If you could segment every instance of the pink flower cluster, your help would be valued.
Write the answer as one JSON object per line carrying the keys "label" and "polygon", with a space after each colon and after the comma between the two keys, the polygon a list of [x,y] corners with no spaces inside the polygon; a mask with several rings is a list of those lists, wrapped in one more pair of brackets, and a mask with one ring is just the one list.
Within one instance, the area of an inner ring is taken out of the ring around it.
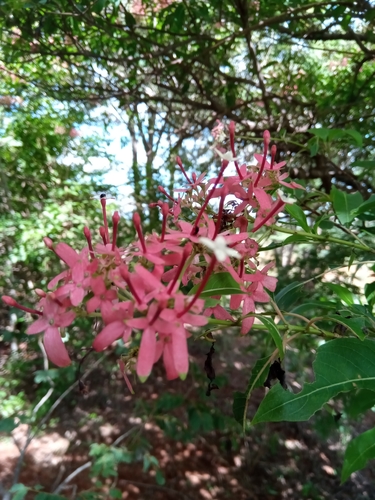
{"label": "pink flower cluster", "polygon": [[[215,150],[221,159],[221,167],[217,176],[206,181],[204,174],[188,176],[179,157],[177,163],[188,184],[182,189],[177,189],[177,199],[159,186],[168,201],[149,204],[155,209],[159,209],[162,217],[162,229],[160,234],[143,234],[140,215],[134,212],[133,221],[138,238],[124,249],[117,246],[117,236],[120,217],[117,211],[113,214],[111,232],[107,221],[106,196],[101,194],[103,226],[98,229],[102,242],[94,247],[89,228],[83,228],[87,246],[78,252],[64,242],[55,244],[47,237],[45,243],[66,265],[66,269],[49,283],[47,292],[37,290],[40,300],[37,310],[19,305],[12,297],[4,296],[2,301],[38,316],[37,320],[28,327],[27,334],[44,333],[44,344],[49,359],[58,366],[68,366],[71,361],[60,331],[71,325],[77,316],[99,317],[103,324],[92,345],[96,351],[102,351],[120,338],[127,344],[133,331],[141,332],[141,340],[136,365],[137,374],[143,382],[148,377],[154,364],[162,357],[168,379],[185,378],[188,371],[188,354],[187,341],[190,326],[200,327],[208,323],[210,315],[220,319],[229,319],[241,324],[241,334],[247,333],[254,323],[255,302],[266,303],[270,298],[265,290],[275,291],[277,279],[268,275],[273,262],[258,270],[258,242],[252,237],[262,226],[272,224],[286,202],[277,190],[282,185],[291,188],[303,188],[294,182],[286,183],[287,173],[279,173],[286,162],[275,164],[276,145],[271,147],[271,161],[267,161],[270,138],[268,130],[264,134],[264,149],[262,155],[255,155],[256,165],[239,164],[236,157],[234,135],[236,125],[232,122],[229,126],[230,151],[225,152],[218,143]],[[211,276],[217,273],[229,273],[238,284],[240,292],[230,298],[230,312],[220,305],[220,296],[215,296],[215,305],[206,306],[201,296]],[[228,166],[233,161],[236,171],[235,175],[225,175]],[[220,123],[214,132],[215,138],[223,137],[223,127]],[[181,288],[187,285],[193,286],[194,293],[185,295]]]}

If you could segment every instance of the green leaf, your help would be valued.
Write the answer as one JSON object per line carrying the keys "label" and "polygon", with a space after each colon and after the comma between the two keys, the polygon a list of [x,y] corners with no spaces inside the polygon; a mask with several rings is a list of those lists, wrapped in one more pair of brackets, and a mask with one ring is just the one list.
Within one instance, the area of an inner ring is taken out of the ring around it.
{"label": "green leaf", "polygon": [[17,483],[10,488],[10,493],[13,493],[12,498],[12,500],[23,500],[27,494],[29,490],[29,488],[25,486],[25,485],[21,483]]}
{"label": "green leaf", "polygon": [[345,130],[345,133],[353,138],[355,142],[358,147],[362,147],[363,143],[363,139],[361,134],[355,130],[349,129],[350,130]]}
{"label": "green leaf", "polygon": [[247,402],[250,397],[251,392],[256,388],[263,386],[264,383],[267,377],[268,370],[266,369],[270,362],[270,356],[263,358],[259,359],[255,364],[251,373],[251,376],[247,388],[245,392],[235,392],[232,407],[234,417],[237,422],[239,422],[244,428],[246,420]]}
{"label": "green leaf", "polygon": [[354,472],[364,468],[369,460],[375,459],[375,428],[363,433],[354,439],[348,444],[344,457],[344,463],[341,476],[341,483],[345,482],[350,476]]}
{"label": "green leaf", "polygon": [[34,373],[34,377],[35,383],[39,384],[39,383],[48,381],[51,379],[55,379],[61,374],[60,370],[56,369],[50,369],[48,370],[36,370]]}
{"label": "green leaf", "polygon": [[66,498],[62,496],[54,494],[48,493],[39,493],[35,498],[35,500],[66,500]]}
{"label": "green leaf", "polygon": [[15,422],[15,419],[10,417],[8,418],[7,418],[0,420],[0,432],[9,433],[13,431],[19,424]]}
{"label": "green leaf", "polygon": [[309,132],[315,136],[323,140],[324,141],[326,141],[330,132],[330,129],[324,128],[318,128],[314,129],[309,129]]}
{"label": "green leaf", "polygon": [[[294,243],[308,243],[310,242],[310,238],[306,235],[307,236],[302,235],[294,234],[296,235],[292,235],[286,238],[282,244],[277,246],[283,246]],[[271,246],[270,246],[266,248],[271,250]],[[278,247],[273,247],[276,248]]]}
{"label": "green leaf", "polygon": [[258,318],[268,329],[268,330],[272,337],[279,352],[279,356],[282,360],[284,356],[284,351],[282,338],[272,318],[268,318],[264,316],[258,316]]}
{"label": "green leaf", "polygon": [[252,423],[286,421],[302,421],[307,420],[317,411],[332,398],[341,392],[346,392],[359,389],[375,390],[375,342],[371,340],[360,341],[353,339],[338,339],[330,341],[318,348],[316,360],[313,365],[316,379],[313,383],[305,385],[302,391],[296,394],[284,390],[280,384],[275,385],[267,394],[260,405]]}
{"label": "green leaf", "polygon": [[109,491],[109,495],[111,498],[118,499],[122,499],[122,491],[116,488],[111,488]]}
{"label": "green leaf", "polygon": [[354,297],[351,291],[347,288],[337,284],[331,283],[325,283],[325,286],[331,289],[342,301],[343,302],[348,305],[353,305],[354,303]]}
{"label": "green leaf", "polygon": [[350,418],[356,418],[371,408],[375,406],[375,392],[371,390],[361,389],[352,394],[350,393],[344,403],[345,411]]}
{"label": "green leaf", "polygon": [[288,310],[297,300],[301,299],[301,289],[303,285],[299,282],[293,282],[278,292],[275,297],[275,301],[280,309],[284,310]]}
{"label": "green leaf", "polygon": [[308,141],[308,145],[310,149],[310,156],[313,157],[318,153],[319,147],[319,138],[317,137],[315,137]]}
{"label": "green leaf", "polygon": [[127,26],[131,29],[133,29],[136,24],[136,20],[132,14],[129,11],[125,10],[125,22]]}
{"label": "green leaf", "polygon": [[356,216],[360,215],[364,213],[373,213],[375,208],[375,196],[373,193],[368,200],[365,201],[355,209],[351,211],[353,215]]}
{"label": "green leaf", "polygon": [[[219,273],[211,275],[200,297],[204,298],[219,295],[228,295],[239,294],[243,293],[239,285],[229,273]],[[194,295],[198,289],[199,285],[195,285],[189,292],[189,295]]]}
{"label": "green leaf", "polygon": [[294,204],[292,205],[286,205],[285,210],[287,212],[296,220],[299,226],[303,228],[306,232],[311,232],[311,230],[307,222],[306,216],[305,215],[303,211],[298,205]]}
{"label": "green leaf", "polygon": [[363,203],[363,199],[360,193],[348,194],[340,190],[333,186],[330,194],[334,209],[337,216],[341,224],[345,225],[351,222],[354,218],[352,211],[356,209]]}
{"label": "green leaf", "polygon": [[157,484],[161,486],[165,484],[166,481],[164,476],[161,470],[159,469],[156,470],[156,475],[155,477]]}
{"label": "green leaf", "polygon": [[353,334],[357,336],[360,340],[364,340],[365,338],[364,328],[366,327],[366,322],[365,318],[361,317],[353,318],[346,318],[340,315],[333,315],[331,316],[327,316],[327,320],[328,319],[344,326],[351,330]]}
{"label": "green leaf", "polygon": [[351,164],[352,167],[357,166],[357,167],[368,168],[375,168],[375,160],[358,160]]}

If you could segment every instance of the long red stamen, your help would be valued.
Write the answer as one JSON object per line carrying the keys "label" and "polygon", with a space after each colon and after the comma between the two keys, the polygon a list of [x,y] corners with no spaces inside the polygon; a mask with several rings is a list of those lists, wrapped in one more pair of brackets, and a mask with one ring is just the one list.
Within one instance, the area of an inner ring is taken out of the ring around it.
{"label": "long red stamen", "polygon": [[176,271],[175,275],[173,279],[170,283],[167,290],[168,293],[171,293],[176,283],[180,276],[182,270],[185,264],[188,257],[191,253],[192,249],[192,246],[189,242],[184,248],[181,260],[176,270]]}
{"label": "long red stamen", "polygon": [[170,199],[172,202],[177,203],[177,202],[174,198],[170,196],[162,186],[158,186],[158,191],[165,195],[168,199]]}
{"label": "long red stamen", "polygon": [[124,266],[120,266],[119,269],[122,277],[126,283],[131,293],[135,299],[140,305],[142,302],[133,285],[130,279],[130,276],[128,271],[126,267]]}
{"label": "long red stamen", "polygon": [[178,155],[176,158],[176,161],[179,167],[189,184],[193,184],[187,175],[185,170],[182,164],[181,158]]}
{"label": "long red stamen", "polygon": [[[236,157],[235,146],[235,139],[234,141],[235,133],[235,127],[236,125],[234,121],[231,121],[229,125],[229,131],[230,143],[232,154],[234,158]],[[240,179],[244,179],[240,171],[240,169],[237,161],[234,161],[235,167],[239,176]]]}
{"label": "long red stamen", "polygon": [[279,199],[276,204],[275,206],[259,224],[250,231],[253,232],[253,233],[260,229],[266,222],[272,218],[275,214],[279,212],[282,207],[285,206],[285,202],[284,202],[280,199]]}
{"label": "long red stamen", "polygon": [[166,230],[167,220],[169,213],[169,207],[168,203],[163,203],[161,211],[162,211],[163,220],[162,225],[162,229],[161,233],[160,242],[163,242],[164,240]]}
{"label": "long red stamen", "polygon": [[143,234],[141,224],[141,219],[139,214],[137,213],[139,212],[135,212],[133,216],[133,222],[140,241],[142,247],[143,253],[147,254],[147,251]]}
{"label": "long red stamen", "polygon": [[88,227],[85,226],[83,232],[88,244],[89,252],[92,259],[96,258],[95,257],[93,248],[92,244],[91,233]]}
{"label": "long red stamen", "polygon": [[114,251],[116,244],[117,236],[118,226],[120,218],[118,211],[115,211],[112,217],[113,229],[112,247],[112,251]]}
{"label": "long red stamen", "polygon": [[262,163],[257,177],[254,183],[254,187],[257,187],[257,185],[263,173],[264,168],[267,156],[268,148],[270,141],[270,134],[268,130],[266,130],[263,135],[264,141],[264,150]]}
{"label": "long red stamen", "polygon": [[194,304],[198,299],[201,293],[206,285],[209,278],[212,273],[212,272],[217,261],[216,257],[213,255],[209,266],[202,280],[198,289],[192,299],[182,312],[177,315],[177,318],[180,318],[190,310]]}
{"label": "long red stamen", "polygon": [[108,242],[110,241],[108,228],[108,224],[106,210],[106,198],[102,196],[100,200],[102,208],[103,220],[104,224],[106,241]]}
{"label": "long red stamen", "polygon": [[16,300],[9,296],[8,296],[3,295],[2,298],[3,302],[9,306],[17,308],[26,312],[28,312],[32,314],[36,314],[41,316],[43,313],[40,311],[30,308],[24,306],[18,303]]}
{"label": "long red stamen", "polygon": [[104,227],[102,225],[99,229],[99,232],[101,237],[103,241],[103,243],[105,246],[108,242],[107,238],[106,237],[106,232]]}
{"label": "long red stamen", "polygon": [[277,147],[274,143],[271,148],[271,161],[270,170],[273,170],[273,167],[277,150]]}
{"label": "long red stamen", "polygon": [[220,170],[219,174],[215,182],[199,212],[192,229],[190,234],[192,235],[196,235],[197,233],[198,224],[211,198],[214,192],[217,185],[220,181],[221,177],[223,174],[225,169],[228,165],[230,163],[226,160],[222,160],[222,166]]}
{"label": "long red stamen", "polygon": [[229,190],[228,186],[224,186],[222,190],[219,207],[218,215],[216,223],[214,237],[213,235],[213,240],[215,239],[220,230],[223,212],[224,204],[225,199],[229,191]]}

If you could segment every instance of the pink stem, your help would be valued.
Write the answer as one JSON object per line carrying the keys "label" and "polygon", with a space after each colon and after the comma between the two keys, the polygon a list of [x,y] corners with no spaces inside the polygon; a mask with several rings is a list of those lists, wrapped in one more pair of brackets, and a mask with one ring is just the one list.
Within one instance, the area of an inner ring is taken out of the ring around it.
{"label": "pink stem", "polygon": [[[231,121],[229,125],[229,131],[230,143],[232,154],[234,158],[236,157],[235,146],[234,135],[235,137],[235,125],[236,125],[234,121]],[[237,161],[234,161],[235,166],[239,177],[242,181],[243,177],[241,173],[239,166]]]}
{"label": "pink stem", "polygon": [[16,300],[9,296],[8,296],[3,295],[2,298],[3,302],[9,306],[17,308],[26,312],[28,312],[32,314],[36,314],[41,316],[43,313],[40,311],[30,308],[24,306],[18,303]]}
{"label": "pink stem", "polygon": [[104,227],[102,225],[99,229],[99,232],[101,237],[103,241],[103,243],[105,246],[108,242],[107,238],[106,237],[106,232]]}
{"label": "pink stem", "polygon": [[135,212],[133,216],[133,222],[140,241],[144,255],[145,254],[147,253],[147,251],[143,234],[141,224],[141,219],[138,213],[139,212]]}
{"label": "pink stem", "polygon": [[218,216],[215,228],[215,232],[213,237],[213,241],[214,240],[219,232],[221,225],[222,216],[223,212],[224,204],[225,199],[230,189],[226,186],[224,186],[222,190],[219,207]]}
{"label": "pink stem", "polygon": [[89,252],[92,259],[96,258],[95,257],[95,256],[92,244],[91,233],[88,227],[85,226],[83,232],[88,244]]}
{"label": "pink stem", "polygon": [[162,186],[158,186],[158,191],[162,193],[163,194],[174,203],[178,203],[177,202],[174,198],[170,196]]}
{"label": "pink stem", "polygon": [[192,184],[191,180],[188,177],[184,168],[182,164],[181,158],[178,155],[176,158],[176,161],[179,167],[189,184]]}
{"label": "pink stem", "polygon": [[191,231],[191,235],[196,235],[197,233],[198,224],[202,216],[204,211],[208,204],[213,194],[218,183],[219,183],[225,169],[228,165],[230,163],[226,160],[223,160],[221,169],[217,178],[204,203],[199,212],[195,222]]}
{"label": "pink stem", "polygon": [[277,147],[274,143],[271,148],[271,161],[270,170],[273,170],[273,167],[277,150]]}
{"label": "pink stem", "polygon": [[112,251],[114,251],[116,244],[117,236],[118,226],[120,218],[118,211],[115,211],[112,217],[113,229],[112,247]]}
{"label": "pink stem", "polygon": [[209,266],[201,282],[199,287],[193,298],[185,308],[182,312],[177,315],[177,318],[180,318],[190,310],[194,304],[198,299],[201,293],[206,285],[211,274],[217,261],[216,257],[213,255]]}
{"label": "pink stem", "polygon": [[160,240],[160,242],[163,242],[164,240],[166,229],[167,224],[167,220],[169,213],[169,206],[167,203],[163,203],[161,211],[162,211],[163,218],[161,235]]}
{"label": "pink stem", "polygon": [[173,279],[169,285],[167,291],[169,294],[173,292],[172,291],[179,277],[187,259],[190,254],[191,254],[192,248],[191,244],[187,244],[184,248],[181,260],[178,267],[177,268],[176,273]]}
{"label": "pink stem", "polygon": [[268,148],[270,140],[270,135],[269,131],[266,130],[263,135],[264,139],[264,150],[262,164],[257,177],[254,183],[254,187],[257,187],[257,185],[263,173],[264,168],[267,156]]}
{"label": "pink stem", "polygon": [[122,277],[126,283],[131,293],[135,299],[140,305],[142,302],[133,285],[131,282],[130,278],[129,273],[125,266],[124,265],[119,267],[120,273]]}
{"label": "pink stem", "polygon": [[104,223],[105,233],[106,241],[108,242],[110,241],[108,228],[108,224],[106,210],[106,199],[105,197],[101,197],[100,201],[102,206],[103,221]]}
{"label": "pink stem", "polygon": [[250,231],[253,232],[253,233],[260,229],[266,222],[272,218],[275,214],[279,212],[282,207],[286,205],[285,204],[281,199],[279,199],[276,204],[275,206],[261,222],[255,227]]}

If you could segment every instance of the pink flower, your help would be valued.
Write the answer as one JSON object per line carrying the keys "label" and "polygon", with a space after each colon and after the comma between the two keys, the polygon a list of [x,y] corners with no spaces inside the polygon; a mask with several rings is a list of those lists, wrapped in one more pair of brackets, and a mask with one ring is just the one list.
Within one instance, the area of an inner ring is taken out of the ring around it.
{"label": "pink flower", "polygon": [[74,321],[75,317],[74,311],[67,311],[63,308],[49,295],[40,301],[43,306],[43,316],[30,325],[27,330],[27,334],[36,334],[44,331],[44,337],[43,342],[49,359],[56,365],[60,367],[64,367],[70,365],[71,361],[69,355],[63,342],[60,333],[59,328],[67,327]]}

